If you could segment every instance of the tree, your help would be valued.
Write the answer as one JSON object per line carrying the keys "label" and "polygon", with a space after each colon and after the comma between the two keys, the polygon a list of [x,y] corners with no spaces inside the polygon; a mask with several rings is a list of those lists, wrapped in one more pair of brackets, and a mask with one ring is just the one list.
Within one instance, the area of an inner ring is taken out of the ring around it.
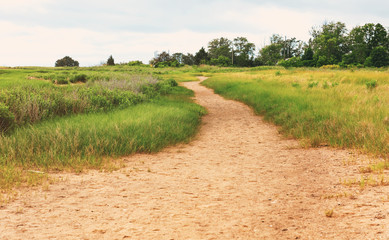
{"label": "tree", "polygon": [[70,57],[68,56],[63,57],[65,58],[59,59],[55,62],[55,67],[77,67],[79,66],[79,62],[74,60]]}
{"label": "tree", "polygon": [[203,46],[195,55],[194,58],[194,64],[198,65],[202,64],[206,64],[209,60],[209,55],[205,50]]}
{"label": "tree", "polygon": [[314,53],[311,47],[309,46],[304,50],[304,53],[301,57],[301,63],[303,66],[310,67],[314,67],[316,64],[313,58],[314,57]]}
{"label": "tree", "polygon": [[368,56],[369,57],[373,50],[377,47],[381,46],[388,49],[389,43],[388,33],[384,27],[380,24],[367,23],[363,26],[358,26],[352,29],[347,39],[350,50],[350,52],[343,56],[343,60],[345,64],[363,64]]}
{"label": "tree", "polygon": [[378,46],[372,50],[370,57],[371,57],[371,64],[375,67],[379,67],[388,66],[389,64],[389,57],[387,49],[386,49],[382,46]]}
{"label": "tree", "polygon": [[297,38],[293,38],[287,39],[285,36],[285,40],[281,40],[280,43],[281,44],[283,45],[281,51],[281,53],[284,59],[288,59],[294,57],[299,57],[301,56],[303,52],[302,48],[303,46],[303,42],[300,40],[295,39]]}
{"label": "tree", "polygon": [[331,64],[336,64],[342,61],[342,56],[348,52],[348,46],[346,43],[346,36],[347,30],[344,23],[339,22],[335,23],[331,22],[329,23],[325,23],[318,29],[312,28],[311,33],[312,39],[310,40],[310,44],[312,47],[316,56],[316,59],[321,59],[320,63]]}
{"label": "tree", "polygon": [[304,55],[303,53],[302,58],[303,61],[308,60],[313,60],[313,56],[314,54],[312,49],[309,45],[304,51]]}
{"label": "tree", "polygon": [[112,56],[112,55],[108,58],[107,63],[107,65],[110,66],[114,66],[115,65],[114,60]]}
{"label": "tree", "polygon": [[193,54],[187,53],[185,56],[185,54],[182,56],[183,64],[188,65],[194,65],[195,63],[195,56],[194,58]]}
{"label": "tree", "polygon": [[173,67],[177,67],[180,65],[176,59],[171,56],[170,55],[170,54],[164,51],[162,53],[157,56],[157,57],[150,60],[150,64],[151,64],[155,67],[165,67],[169,66]]}
{"label": "tree", "polygon": [[276,65],[279,60],[283,59],[283,57],[281,54],[283,47],[283,41],[281,36],[277,34],[273,34],[270,39],[270,45],[268,45],[259,50],[259,60],[256,61],[258,61],[265,65]]}
{"label": "tree", "polygon": [[233,49],[233,53],[232,55],[234,59],[233,60],[233,64],[241,67],[245,67],[252,66],[254,61],[255,44],[248,42],[247,38],[243,37],[238,37],[234,39],[233,44],[234,48]]}
{"label": "tree", "polygon": [[231,59],[232,57],[232,51],[231,53],[232,47],[232,43],[229,39],[221,37],[222,38],[212,40],[212,41],[208,43],[208,50],[209,58],[212,59],[218,59],[220,55],[228,58]]}
{"label": "tree", "polygon": [[265,65],[276,65],[279,60],[283,59],[282,55],[281,54],[282,45],[274,43],[271,44],[266,46],[261,49],[259,53],[260,62],[261,62]]}
{"label": "tree", "polygon": [[176,60],[179,64],[183,64],[183,55],[185,54],[179,53],[174,53],[173,55],[172,53],[172,58]]}

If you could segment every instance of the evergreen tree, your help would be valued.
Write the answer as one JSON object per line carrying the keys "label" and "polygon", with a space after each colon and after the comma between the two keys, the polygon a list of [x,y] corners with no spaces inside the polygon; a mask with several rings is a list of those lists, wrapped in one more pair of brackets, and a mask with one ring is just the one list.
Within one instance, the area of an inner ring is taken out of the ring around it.
{"label": "evergreen tree", "polygon": [[112,55],[108,58],[107,63],[107,65],[110,66],[114,66],[115,65],[114,60],[112,56]]}
{"label": "evergreen tree", "polygon": [[208,63],[209,59],[209,55],[208,54],[205,50],[203,46],[195,55],[194,58],[194,63],[197,65],[204,64]]}

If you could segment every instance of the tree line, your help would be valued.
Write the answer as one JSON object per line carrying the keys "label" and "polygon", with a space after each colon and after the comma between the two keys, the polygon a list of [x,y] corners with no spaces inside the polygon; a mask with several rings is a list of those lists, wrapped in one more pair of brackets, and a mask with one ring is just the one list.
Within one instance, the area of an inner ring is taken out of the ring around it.
{"label": "tree line", "polygon": [[[171,54],[165,51],[159,54],[148,63],[155,67],[176,67],[184,65],[197,65],[204,64],[227,67],[229,66],[244,67],[251,67],[265,65],[280,65],[286,67],[320,67],[324,65],[337,65],[341,67],[355,66],[360,67],[383,67],[389,65],[389,30],[379,23],[376,24],[368,23],[362,26],[356,26],[349,32],[345,24],[341,22],[326,22],[318,27],[313,27],[310,31],[311,37],[308,42],[304,42],[293,37],[289,38],[274,33],[270,38],[270,43],[262,48],[257,53],[255,44],[248,41],[247,37],[237,37],[232,40],[224,37],[214,39],[208,43],[207,50],[203,47],[194,54],[189,53],[185,54],[181,53],[177,53]],[[56,61],[55,66],[79,66],[78,62],[67,56]],[[115,65],[113,57],[111,55],[105,64],[110,65]],[[142,64],[139,60],[128,63],[131,65],[137,65]]]}
{"label": "tree line", "polygon": [[226,66],[249,67],[267,65],[280,65],[286,67],[320,67],[324,65],[338,65],[342,67],[352,66],[363,67],[383,67],[389,65],[389,31],[381,24],[368,23],[362,26],[355,27],[350,31],[346,28],[345,24],[341,22],[327,22],[319,27],[313,27],[310,32],[311,37],[308,42],[304,42],[293,37],[289,38],[276,34],[270,36],[270,43],[259,50],[257,55],[255,43],[250,43],[246,37],[238,37],[232,40],[223,37],[214,39],[208,43],[207,50],[203,47],[194,54],[175,53],[171,55],[167,52],[163,52],[149,62],[155,67],[207,64],[228,67]]}

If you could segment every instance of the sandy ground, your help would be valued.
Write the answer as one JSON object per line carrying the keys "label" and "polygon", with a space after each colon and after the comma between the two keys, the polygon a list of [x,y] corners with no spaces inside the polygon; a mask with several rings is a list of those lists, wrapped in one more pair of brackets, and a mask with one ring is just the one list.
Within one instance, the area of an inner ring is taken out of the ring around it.
{"label": "sandy ground", "polygon": [[[345,150],[335,150],[327,148],[302,149],[297,141],[283,138],[274,126],[265,122],[246,106],[238,102],[226,100],[194,81],[184,85],[196,92],[196,101],[208,109],[209,114],[203,118],[203,125],[196,139],[189,144],[172,147],[153,155],[138,154],[124,158],[125,167],[111,173],[92,171],[81,174],[64,174],[54,175],[59,181],[47,189],[36,189],[23,192],[19,198],[0,209],[0,239],[389,239],[389,186],[367,187],[363,190],[358,186],[347,186],[341,182],[360,179],[359,166],[370,158]],[[333,217],[326,217],[325,212],[333,209]]]}

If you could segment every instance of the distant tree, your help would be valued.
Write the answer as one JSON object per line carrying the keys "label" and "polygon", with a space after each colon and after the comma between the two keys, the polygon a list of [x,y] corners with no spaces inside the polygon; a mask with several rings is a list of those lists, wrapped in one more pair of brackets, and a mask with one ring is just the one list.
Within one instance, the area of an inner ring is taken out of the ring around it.
{"label": "distant tree", "polygon": [[174,58],[168,53],[164,51],[156,57],[151,60],[150,59],[150,64],[151,64],[155,67],[166,67],[170,66],[173,67],[177,67],[180,65],[176,59]]}
{"label": "distant tree", "polygon": [[303,53],[302,58],[303,62],[305,60],[313,60],[313,56],[314,54],[312,49],[310,46],[308,47],[304,50],[304,55]]}
{"label": "distant tree", "polygon": [[79,66],[79,62],[74,60],[70,57],[68,56],[63,57],[65,58],[59,59],[55,62],[55,67],[77,67]]}
{"label": "distant tree", "polygon": [[386,48],[382,46],[378,46],[372,50],[370,57],[371,57],[371,64],[375,67],[381,67],[388,66],[389,64],[389,57],[388,52]]}
{"label": "distant tree", "polygon": [[276,65],[277,62],[283,58],[281,54],[282,45],[273,43],[264,47],[259,51],[259,55],[260,61],[261,62],[265,65]]}
{"label": "distant tree", "polygon": [[221,37],[222,38],[212,40],[212,41],[208,43],[208,50],[209,58],[212,59],[218,59],[220,55],[228,58],[231,59],[232,57],[232,43],[229,39]]}
{"label": "distant tree", "polygon": [[283,45],[281,50],[281,54],[284,59],[286,59],[294,57],[300,57],[303,53],[303,43],[301,40],[297,40],[295,37],[287,39],[286,36],[283,41],[282,39],[279,43]]}
{"label": "distant tree", "polygon": [[346,36],[347,30],[344,23],[338,22],[331,22],[329,23],[324,23],[319,29],[312,28],[311,33],[312,38],[310,41],[310,45],[311,45],[316,56],[316,59],[320,59],[320,64],[336,64],[342,61],[342,56],[348,52],[348,46],[346,43]]}
{"label": "distant tree", "polygon": [[115,64],[114,60],[112,56],[112,55],[108,58],[107,63],[107,65],[110,66],[114,66]]}
{"label": "distant tree", "polygon": [[209,55],[205,50],[203,46],[195,55],[194,58],[194,64],[198,65],[203,64],[204,64],[208,63],[209,59]]}
{"label": "distant tree", "polygon": [[195,63],[195,58],[193,54],[187,53],[185,56],[185,54],[182,56],[183,64],[188,65],[194,65]]}
{"label": "distant tree", "polygon": [[343,56],[343,62],[346,64],[363,64],[370,55],[375,48],[381,46],[388,49],[389,45],[389,41],[388,34],[387,30],[380,24],[367,23],[367,24],[353,28],[347,38],[350,52]]}
{"label": "distant tree", "polygon": [[304,53],[301,57],[301,65],[304,66],[309,67],[313,67],[317,64],[316,63],[314,60],[314,53],[311,47],[309,45],[306,49],[305,47]]}
{"label": "distant tree", "polygon": [[258,59],[257,61],[262,63],[264,65],[276,65],[279,60],[283,59],[282,53],[283,45],[283,41],[281,36],[277,34],[273,34],[270,39],[270,45],[268,45],[260,49]]}
{"label": "distant tree", "polygon": [[183,64],[183,55],[185,54],[181,53],[174,53],[173,55],[172,53],[172,58],[176,60],[179,64]]}
{"label": "distant tree", "polygon": [[253,43],[248,42],[247,38],[243,37],[236,37],[233,42],[233,47],[234,45],[232,56],[234,57],[233,62],[233,64],[242,67],[248,67],[253,65],[254,60],[255,44]]}

